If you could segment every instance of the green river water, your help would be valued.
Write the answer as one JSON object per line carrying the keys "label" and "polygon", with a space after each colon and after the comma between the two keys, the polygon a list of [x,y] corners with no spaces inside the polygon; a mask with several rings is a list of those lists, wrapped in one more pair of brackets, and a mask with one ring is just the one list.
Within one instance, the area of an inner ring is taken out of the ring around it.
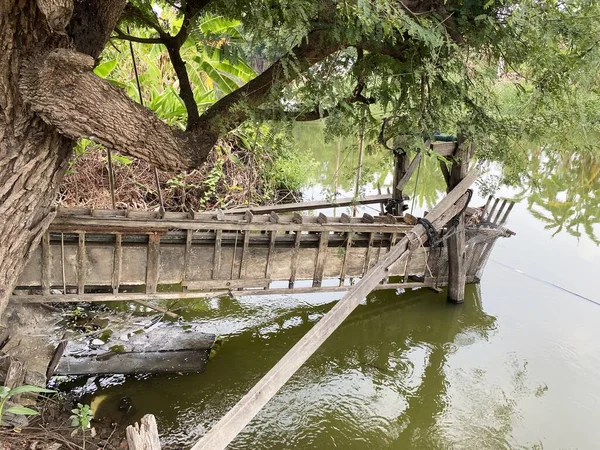
{"label": "green river water", "polygon": [[[464,305],[447,304],[445,295],[423,289],[400,294],[394,291],[379,291],[370,295],[232,443],[231,449],[542,449],[600,449],[600,308],[598,290],[600,275],[599,220],[600,178],[590,161],[553,162],[532,160],[536,189],[525,190],[508,223],[518,235],[498,241],[480,285],[468,286]],[[204,321],[206,331],[221,334],[224,343],[202,374],[102,379],[93,399],[98,416],[116,414],[115,406],[121,396],[131,397],[134,407],[124,420],[132,422],[148,412],[156,415],[163,443],[168,448],[189,448],[323,316],[343,294],[318,294],[302,296],[224,298],[184,304],[184,319]],[[323,145],[321,134],[298,129],[300,147],[312,149],[318,175],[305,197],[321,198],[333,189],[337,144]],[[414,213],[434,204],[444,186],[433,162],[422,166]],[[388,187],[391,181],[389,155],[384,152],[366,155],[363,193],[376,193],[375,182]],[[350,143],[343,143],[338,191],[351,194],[357,154]],[[513,198],[521,192],[503,189],[498,194]],[[473,199],[475,205],[484,203],[481,198]]]}

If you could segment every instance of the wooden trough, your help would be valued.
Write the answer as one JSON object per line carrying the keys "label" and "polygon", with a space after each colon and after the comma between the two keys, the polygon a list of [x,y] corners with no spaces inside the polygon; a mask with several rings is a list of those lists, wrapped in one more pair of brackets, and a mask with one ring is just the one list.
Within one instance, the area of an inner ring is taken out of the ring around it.
{"label": "wooden trough", "polygon": [[[20,278],[14,300],[22,302],[107,301],[196,297],[231,291],[236,295],[321,292],[346,290],[356,279],[365,275],[412,227],[399,217],[387,216],[352,218],[344,214],[339,217],[270,214],[256,215],[246,211],[244,215],[221,215],[168,213],[161,220],[150,213],[105,210],[61,209]],[[467,209],[466,282],[476,282],[496,239],[513,233],[503,227],[513,206],[510,202],[489,199],[486,207]],[[394,281],[388,279],[377,288],[422,287],[441,287],[448,283],[448,256],[444,228],[433,248],[426,243],[413,251],[407,261],[391,267],[388,274]]]}

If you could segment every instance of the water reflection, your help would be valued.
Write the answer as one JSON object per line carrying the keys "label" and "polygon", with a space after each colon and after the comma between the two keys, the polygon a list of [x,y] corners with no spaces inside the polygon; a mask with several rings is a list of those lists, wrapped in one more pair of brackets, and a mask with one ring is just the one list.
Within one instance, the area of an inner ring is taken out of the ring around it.
{"label": "water reflection", "polygon": [[517,195],[516,200],[525,202],[529,211],[536,218],[546,224],[544,228],[553,231],[553,236],[563,231],[579,239],[584,232],[596,245],[600,245],[600,239],[593,226],[600,223],[600,163],[595,155],[587,154],[560,154],[543,152],[540,148],[531,152],[529,159],[529,174],[525,181],[525,185]]}
{"label": "water reflection", "polygon": [[[482,310],[479,286],[469,286],[465,303],[459,306],[448,304],[444,295],[422,289],[398,296],[394,291],[380,291],[369,296],[348,319],[231,445],[232,449],[327,448],[445,448],[456,439],[457,428],[445,426],[451,418],[447,409],[454,400],[453,384],[448,377],[449,369],[457,369],[448,361],[460,350],[486,340],[495,329],[496,319]],[[334,304],[330,299],[312,297],[299,303],[297,299],[257,297],[252,299],[212,301],[201,308],[194,306],[183,312],[187,319],[206,320],[207,326],[228,330],[224,344],[209,364],[206,372],[200,375],[158,376],[141,379],[128,379],[122,384],[103,389],[101,394],[106,400],[95,402],[99,416],[118,415],[116,408],[121,397],[131,397],[134,407],[123,420],[131,422],[149,412],[156,414],[166,448],[186,448],[209,428]],[[474,417],[467,421],[485,430],[491,424],[487,419]],[[488,393],[481,389],[479,402],[491,402]],[[510,436],[510,427],[500,433],[502,441]],[[512,411],[506,411],[505,422],[512,423]],[[498,397],[500,402],[506,400],[506,395]]]}

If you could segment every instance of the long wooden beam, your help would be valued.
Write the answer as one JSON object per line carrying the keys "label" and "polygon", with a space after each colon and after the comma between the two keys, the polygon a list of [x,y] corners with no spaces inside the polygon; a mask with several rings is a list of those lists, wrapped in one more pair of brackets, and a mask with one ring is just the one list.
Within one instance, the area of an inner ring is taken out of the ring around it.
{"label": "long wooden beam", "polygon": [[[192,450],[223,450],[255,416],[262,408],[341,324],[362,301],[386,276],[390,267],[405,260],[413,249],[417,248],[428,239],[424,225],[418,224],[375,265],[307,334],[303,336],[300,340],[203,438],[193,446]],[[468,199],[466,191],[479,175],[479,171],[474,169],[427,215],[427,219],[437,231],[466,206]]]}

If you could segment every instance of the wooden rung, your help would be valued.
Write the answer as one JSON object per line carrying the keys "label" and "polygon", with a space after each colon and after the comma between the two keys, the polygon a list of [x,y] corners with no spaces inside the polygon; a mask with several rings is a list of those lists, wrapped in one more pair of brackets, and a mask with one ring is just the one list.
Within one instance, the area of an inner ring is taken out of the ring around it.
{"label": "wooden rung", "polygon": [[243,243],[242,254],[240,263],[239,274],[238,278],[242,279],[246,278],[249,247],[250,235],[250,231],[247,230],[243,232],[244,236]]}
{"label": "wooden rung", "polygon": [[271,264],[275,247],[275,243],[277,232],[276,230],[270,232],[270,238],[266,264],[265,269],[265,278],[270,278],[271,272]]}
{"label": "wooden rung", "polygon": [[80,295],[85,293],[85,275],[86,257],[85,236],[85,232],[79,232],[78,237],[78,252],[77,269],[78,291]]}
{"label": "wooden rung", "polygon": [[44,295],[50,295],[51,275],[51,256],[50,237],[47,231],[42,237],[42,246],[41,279],[41,283],[42,291]]}
{"label": "wooden rung", "polygon": [[500,200],[501,199],[497,198],[494,203],[492,208],[489,213],[486,220],[489,222],[491,222],[491,220],[493,217],[495,211]]}
{"label": "wooden rung", "polygon": [[113,264],[112,285],[113,293],[118,295],[120,284],[121,273],[122,255],[122,237],[121,233],[116,233],[115,238],[115,243],[113,253]]}
{"label": "wooden rung", "polygon": [[211,279],[217,279],[220,270],[221,264],[221,250],[222,234],[223,230],[220,229],[216,231],[214,248],[213,261],[212,274]]}
{"label": "wooden rung", "polygon": [[317,222],[321,224],[325,224],[328,223],[328,219],[326,215],[325,217],[325,214],[321,213],[320,212],[317,218]]}
{"label": "wooden rung", "polygon": [[295,238],[294,247],[292,251],[291,258],[290,274],[289,287],[291,289],[294,287],[296,274],[297,270],[299,251],[302,233],[301,231],[295,231]]}
{"label": "wooden rung", "polygon": [[514,202],[510,202],[510,203],[504,215],[498,224],[498,226],[502,226],[506,223],[511,212],[515,204]]}
{"label": "wooden rung", "polygon": [[159,266],[160,250],[160,234],[154,233],[149,235],[148,241],[147,256],[146,279],[146,294],[153,294],[157,292]]}
{"label": "wooden rung", "polygon": [[362,219],[362,223],[374,223],[375,221],[373,216],[367,213],[364,213]]}
{"label": "wooden rung", "polygon": [[322,231],[320,235],[319,245],[315,265],[315,271],[313,277],[313,287],[321,287],[324,272],[328,249],[329,231]]}
{"label": "wooden rung", "polygon": [[503,200],[501,206],[498,211],[494,218],[491,218],[491,223],[496,224],[497,226],[500,217],[502,216],[503,211],[506,206],[507,202],[506,200]]}

